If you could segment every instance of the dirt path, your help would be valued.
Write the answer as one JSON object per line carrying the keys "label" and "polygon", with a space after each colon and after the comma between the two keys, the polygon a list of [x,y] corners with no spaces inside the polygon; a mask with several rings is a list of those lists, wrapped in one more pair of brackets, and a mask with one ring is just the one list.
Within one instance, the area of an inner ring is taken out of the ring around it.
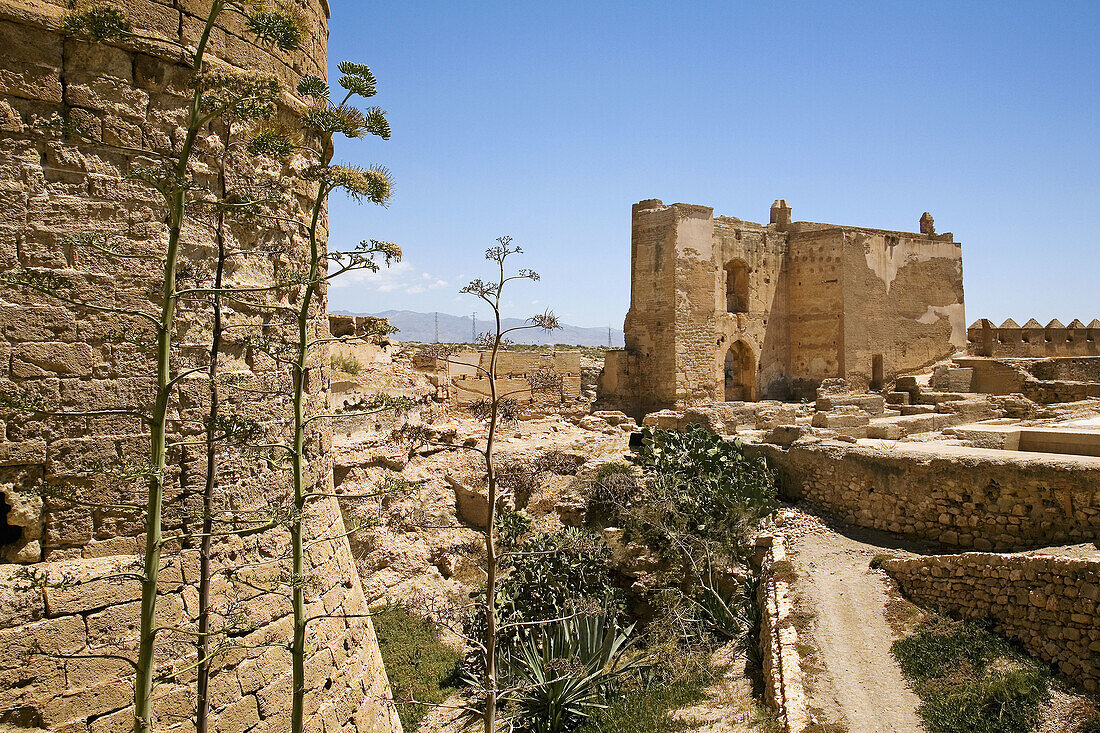
{"label": "dirt path", "polygon": [[890,590],[886,576],[869,568],[872,557],[883,548],[850,538],[822,525],[814,516],[796,515],[786,522],[791,533],[798,610],[807,621],[800,633],[811,649],[807,660],[814,670],[808,675],[808,698],[812,716],[817,722],[843,725],[851,733],[910,733],[924,730],[916,711],[919,699],[908,686],[889,649],[895,637],[885,617]]}

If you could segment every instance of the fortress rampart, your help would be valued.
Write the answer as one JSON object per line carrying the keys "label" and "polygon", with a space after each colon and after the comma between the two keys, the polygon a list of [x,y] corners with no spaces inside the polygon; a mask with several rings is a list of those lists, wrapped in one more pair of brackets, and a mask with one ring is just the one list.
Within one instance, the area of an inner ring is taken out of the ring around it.
{"label": "fortress rampart", "polygon": [[979,319],[967,329],[968,352],[975,356],[1017,358],[1042,357],[1100,356],[1100,320],[1094,319],[1087,326],[1075,318],[1068,326],[1063,326],[1056,318],[1044,326],[1033,319],[1020,326],[1010,319],[996,327],[987,319]]}
{"label": "fortress rampart", "polygon": [[[126,174],[151,160],[117,147],[168,152],[178,143],[190,93],[188,71],[162,39],[195,42],[209,5],[194,1],[129,0],[122,4],[137,32],[155,39],[92,45],[60,33],[68,4],[59,0],[0,0],[0,200],[0,270],[23,268],[60,273],[72,283],[77,299],[127,308],[156,307],[160,284],[158,267],[69,245],[68,236],[89,232],[112,236],[118,249],[162,252],[166,241],[163,200]],[[143,547],[141,514],[73,504],[54,497],[59,493],[140,504],[140,494],[120,495],[100,467],[137,461],[147,454],[148,433],[139,419],[116,415],[65,420],[3,410],[0,419],[0,728],[95,733],[132,729],[132,677],[126,664],[94,654],[132,654],[138,613],[135,583],[95,579],[134,566]],[[16,286],[0,290],[0,390],[33,393],[52,410],[80,411],[147,404],[153,385],[153,356],[117,335],[140,325],[122,314],[86,312]],[[307,559],[307,615],[344,614],[309,626],[306,711],[310,730],[390,733],[399,729],[369,618],[357,574],[336,500],[316,501],[305,523],[311,537],[328,538],[310,547]],[[289,601],[220,574],[211,595],[218,622],[238,613],[249,630],[240,648],[215,659],[210,693],[218,731],[286,731],[290,710]],[[301,50],[282,56],[253,45],[241,19],[229,15],[211,38],[211,52],[225,64],[274,74],[292,91],[303,73],[326,75],[327,5],[323,0],[293,0],[304,30]],[[230,248],[251,254],[232,259],[225,274],[230,285],[273,283],[276,269],[303,260],[306,244],[300,227],[231,223]],[[263,513],[287,494],[286,474],[269,470],[260,460],[225,456],[218,505]],[[185,531],[193,520],[206,469],[203,447],[182,445],[170,453],[165,532]],[[243,568],[251,579],[281,574],[289,536],[285,531],[215,543],[215,571]],[[188,626],[197,614],[195,549],[166,553],[159,609],[166,624]],[[157,686],[153,711],[157,730],[193,730],[194,673]],[[196,441],[209,397],[205,379],[183,380],[171,412],[172,442]],[[209,228],[197,221],[183,230],[179,277],[193,284],[209,276],[214,248]],[[210,348],[210,305],[192,302],[182,307],[175,331],[184,361]],[[240,396],[232,407],[275,436],[290,415],[288,402],[277,397],[252,401]],[[276,377],[275,365],[260,352],[240,346],[226,346],[222,371],[264,380]],[[309,480],[320,489],[332,487],[329,431],[318,428],[308,438]],[[225,321],[235,328],[255,326],[276,337],[285,326],[267,310],[226,305]],[[194,657],[193,641],[167,633],[158,656],[159,671],[188,668]],[[209,165],[225,144],[219,131],[212,130],[198,141],[194,174],[205,184],[213,178]],[[41,126],[56,114],[66,115],[107,145],[62,139]],[[323,408],[328,375],[320,356],[307,396],[312,410]],[[56,579],[84,579],[77,588],[31,588],[24,579],[28,571]],[[293,216],[302,216],[310,191],[289,190]],[[313,335],[328,335],[323,303],[315,313]],[[301,108],[302,102],[285,92],[282,115]]]}

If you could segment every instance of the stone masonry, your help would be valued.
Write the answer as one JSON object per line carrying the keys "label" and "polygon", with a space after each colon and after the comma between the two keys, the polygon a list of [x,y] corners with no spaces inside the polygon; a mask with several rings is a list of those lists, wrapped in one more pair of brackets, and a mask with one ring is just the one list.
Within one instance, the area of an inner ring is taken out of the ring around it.
{"label": "stone masonry", "polygon": [[1000,632],[1019,641],[1036,656],[1058,667],[1060,671],[1090,691],[1100,689],[1100,618],[1097,605],[1100,600],[1100,563],[1095,559],[1028,554],[1000,555],[985,553],[964,554],[887,560],[882,566],[898,583],[900,589],[913,600],[970,619],[993,618]]}
{"label": "stone masonry", "polygon": [[[65,36],[59,29],[70,4],[60,0],[0,0],[0,270],[23,268],[65,275],[79,300],[128,308],[156,308],[160,287],[158,267],[72,246],[66,237],[87,232],[109,235],[123,251],[164,252],[164,206],[157,193],[125,175],[150,160],[118,148],[168,151],[179,143],[189,92],[187,71],[160,38],[193,44],[210,5],[196,0],[128,0],[121,4],[142,40],[93,45]],[[0,414],[0,729],[108,733],[133,729],[132,674],[126,664],[96,654],[132,655],[138,610],[136,582],[110,576],[132,570],[143,549],[141,513],[75,504],[40,490],[47,486],[69,495],[142,504],[141,488],[129,483],[129,495],[102,468],[146,456],[149,434],[139,419],[116,415],[68,420],[3,410]],[[0,290],[0,391],[34,393],[53,410],[76,411],[147,404],[155,372],[150,352],[119,335],[140,324],[122,314],[89,312],[19,287]],[[307,615],[335,615],[311,624],[307,647],[307,731],[391,733],[401,728],[388,699],[388,685],[336,500],[315,501],[305,521],[308,534],[319,539],[307,553]],[[215,625],[233,613],[247,631],[238,648],[216,657],[211,685],[214,731],[287,731],[290,705],[290,604],[282,595],[259,591],[248,583],[285,574],[287,531],[217,542],[214,570],[238,569],[238,578],[221,577],[212,590]],[[306,72],[325,76],[328,8],[325,0],[291,0],[305,28],[301,51],[278,56],[252,43],[240,19],[229,14],[211,38],[212,53],[225,65],[275,74],[289,91]],[[271,284],[277,270],[301,261],[306,244],[300,226],[232,223],[227,231],[232,250],[247,253],[229,263],[228,284]],[[182,670],[157,688],[154,710],[156,730],[193,731],[194,648],[189,636],[165,633],[157,671]],[[287,474],[270,470],[261,460],[223,456],[219,505],[257,514],[286,499]],[[171,452],[164,524],[167,534],[187,531],[205,475],[205,449],[183,445]],[[196,551],[187,544],[166,549],[158,609],[165,623],[191,625],[197,612]],[[209,395],[206,379],[183,380],[171,412],[172,441],[198,438]],[[210,305],[195,300],[183,305],[175,333],[183,366],[209,348]],[[213,249],[210,229],[200,222],[184,229],[179,275],[186,284],[207,281]],[[227,398],[227,409],[257,421],[275,438],[290,414],[285,398]],[[275,365],[260,352],[227,343],[222,371],[260,382],[277,378]],[[309,479],[319,489],[332,489],[331,432],[319,427],[308,441]],[[226,305],[228,325],[278,335],[285,326],[264,308]],[[56,114],[67,115],[109,146],[63,139],[40,125]],[[194,175],[209,183],[209,163],[225,144],[219,127],[200,137]],[[328,382],[327,356],[319,357],[308,384],[310,410],[323,410]],[[310,191],[289,189],[291,215],[301,217]],[[28,572],[66,583],[43,590],[26,581]],[[314,336],[328,335],[323,302],[314,316]],[[286,93],[281,115],[303,108],[301,101]],[[286,302],[287,294],[275,292],[271,302]],[[249,172],[279,177],[278,169]]]}
{"label": "stone masonry", "polygon": [[652,198],[633,206],[631,253],[631,306],[625,321],[626,349],[608,352],[600,393],[602,402],[636,413],[709,402],[809,396],[823,379],[841,377],[859,387],[878,386],[900,372],[921,368],[967,346],[963,299],[961,247],[950,234],[936,234],[929,214],[922,217],[919,233],[791,221],[791,209],[784,200],[774,202],[768,226],[714,214],[711,207],[677,203],[668,205]]}
{"label": "stone masonry", "polygon": [[804,500],[853,525],[886,531],[954,547],[982,550],[1015,550],[1100,539],[1100,458],[945,446],[926,448],[919,444],[897,444],[891,448],[823,441],[797,441],[787,449],[766,443],[749,445],[750,452],[763,454],[778,469],[782,494],[789,500]]}

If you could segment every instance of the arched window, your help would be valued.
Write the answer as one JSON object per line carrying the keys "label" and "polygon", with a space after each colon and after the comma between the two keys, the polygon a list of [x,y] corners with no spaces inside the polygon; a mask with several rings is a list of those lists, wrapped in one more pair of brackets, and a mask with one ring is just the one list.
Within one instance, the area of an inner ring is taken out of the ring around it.
{"label": "arched window", "polygon": [[748,268],[745,262],[740,260],[734,260],[725,265],[726,297],[726,307],[728,313],[743,313],[748,311]]}

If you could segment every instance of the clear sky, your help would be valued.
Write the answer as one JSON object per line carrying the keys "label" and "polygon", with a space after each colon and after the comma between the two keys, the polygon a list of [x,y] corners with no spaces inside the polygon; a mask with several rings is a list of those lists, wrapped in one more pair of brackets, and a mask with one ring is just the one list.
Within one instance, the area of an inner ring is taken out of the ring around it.
{"label": "clear sky", "polygon": [[549,306],[576,326],[621,326],[629,301],[630,207],[646,197],[714,206],[715,212],[765,223],[773,199],[788,199],[795,219],[915,231],[925,209],[963,245],[967,318],[1091,320],[1100,309],[1100,2],[728,2],[373,2],[331,1],[329,68],[345,58],[369,64],[380,81],[375,103],[389,111],[392,139],[338,142],[336,160],[386,164],[398,183],[389,209],[356,205],[335,194],[330,208],[333,246],[348,246],[368,237],[396,241],[406,253],[402,265],[369,280],[349,282],[330,291],[330,308],[371,312],[393,308],[466,314],[478,308],[473,298],[456,294],[463,282],[486,272],[482,250],[501,234],[510,234],[527,252],[517,264],[538,269],[543,281],[513,289],[507,315],[525,316]]}

